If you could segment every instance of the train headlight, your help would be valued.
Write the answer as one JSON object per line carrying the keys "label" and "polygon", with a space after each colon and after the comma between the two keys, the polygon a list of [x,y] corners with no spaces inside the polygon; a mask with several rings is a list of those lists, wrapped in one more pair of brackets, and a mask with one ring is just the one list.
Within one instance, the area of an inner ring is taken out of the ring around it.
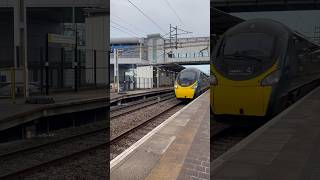
{"label": "train headlight", "polygon": [[174,88],[177,89],[178,87],[177,83],[176,85],[175,83]]}
{"label": "train headlight", "polygon": [[216,76],[213,74],[211,74],[210,80],[210,84],[214,86],[218,85],[218,82]]}
{"label": "train headlight", "polygon": [[270,86],[275,84],[279,82],[280,78],[280,72],[281,71],[277,70],[275,71],[274,71],[264,78],[261,82],[261,86]]}

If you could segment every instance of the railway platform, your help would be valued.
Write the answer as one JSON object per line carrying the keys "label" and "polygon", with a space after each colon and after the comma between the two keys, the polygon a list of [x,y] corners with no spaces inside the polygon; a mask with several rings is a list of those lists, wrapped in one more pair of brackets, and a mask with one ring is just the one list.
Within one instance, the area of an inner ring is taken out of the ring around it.
{"label": "railway platform", "polygon": [[320,88],[317,88],[262,126],[258,129],[211,163],[211,178],[216,180],[239,179],[246,180],[250,179],[273,180],[313,180],[320,179],[320,120],[320,113],[319,109],[320,103]]}
{"label": "railway platform", "polygon": [[150,132],[110,162],[110,167],[111,179],[116,180],[129,179],[134,180],[147,179],[151,180],[160,179],[196,179],[198,178],[209,179],[210,144],[209,120],[210,112],[209,107],[210,95],[208,91],[187,105]]}
{"label": "railway platform", "polygon": [[107,107],[108,106],[107,102],[108,98],[112,102],[123,100],[123,99],[141,96],[148,94],[156,93],[164,91],[169,91],[173,88],[157,88],[153,89],[141,90],[134,91],[130,91],[125,94],[110,93],[110,97],[108,94],[108,91],[105,89],[83,90],[76,93],[72,92],[67,92],[53,93],[48,96],[54,99],[54,103],[50,104],[25,104],[25,98],[17,98],[13,104],[12,99],[0,99],[0,131],[26,123],[41,117],[51,116],[63,114],[68,113],[77,112],[94,109]]}

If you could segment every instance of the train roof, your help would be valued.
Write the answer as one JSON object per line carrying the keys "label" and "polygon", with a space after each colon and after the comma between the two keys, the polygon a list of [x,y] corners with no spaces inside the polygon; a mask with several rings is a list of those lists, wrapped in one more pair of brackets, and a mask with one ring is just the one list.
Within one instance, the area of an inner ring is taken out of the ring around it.
{"label": "train roof", "polygon": [[263,18],[258,18],[256,19],[252,19],[242,22],[231,28],[224,35],[229,36],[235,33],[238,33],[242,31],[244,32],[248,32],[248,28],[253,30],[251,31],[265,31],[276,36],[281,36],[285,35],[286,36],[293,35],[299,38],[301,38],[316,46],[320,46],[308,38],[296,31],[291,30],[290,28],[283,24],[275,20]]}
{"label": "train roof", "polygon": [[208,75],[197,68],[192,67],[186,68],[179,72],[188,71],[186,70],[191,70],[195,71],[199,73],[201,73],[207,76],[208,78],[209,76]]}
{"label": "train roof", "polygon": [[277,21],[270,19],[259,18],[255,19],[251,19],[240,23],[228,30],[224,35],[229,36],[235,33],[244,32],[248,32],[248,30],[252,29],[253,33],[255,31],[259,31],[263,32],[263,31],[267,32],[276,36],[287,36],[292,35],[296,37],[304,40],[308,42],[310,45],[319,47],[319,45],[300,33],[292,30],[285,25]]}
{"label": "train roof", "polygon": [[240,23],[226,31],[225,35],[229,36],[235,33],[244,32],[253,31],[266,31],[271,34],[280,35],[287,34],[291,33],[291,30],[286,26],[282,24],[277,21],[269,19],[264,19],[258,18],[260,19],[251,19]]}

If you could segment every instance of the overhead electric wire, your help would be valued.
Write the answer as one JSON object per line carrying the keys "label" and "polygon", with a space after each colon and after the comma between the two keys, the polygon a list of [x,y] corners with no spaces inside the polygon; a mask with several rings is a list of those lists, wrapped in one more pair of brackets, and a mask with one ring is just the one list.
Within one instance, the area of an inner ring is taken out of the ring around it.
{"label": "overhead electric wire", "polygon": [[168,6],[173,12],[178,19],[182,24],[182,25],[187,26],[185,24],[177,13],[167,0],[164,0]]}
{"label": "overhead electric wire", "polygon": [[110,19],[111,23],[112,23],[124,29],[129,32],[138,36],[142,36],[138,34],[123,26],[111,20]]}
{"label": "overhead electric wire", "polygon": [[135,29],[140,31],[146,35],[149,34],[147,32],[130,23],[122,18],[113,13],[112,16],[116,17],[117,18],[123,22],[124,23],[134,28]]}
{"label": "overhead electric wire", "polygon": [[189,33],[193,33],[192,32],[181,29],[177,28],[179,30],[185,32],[189,34]]}
{"label": "overhead electric wire", "polygon": [[133,3],[129,0],[126,0],[133,6],[141,13],[149,20],[156,26],[164,33],[166,33],[165,30],[163,30],[159,24],[158,24],[151,18],[138,7]]}
{"label": "overhead electric wire", "polygon": [[120,31],[134,37],[140,38],[140,37],[133,35],[128,32],[126,32],[126,31],[121,29],[121,28],[116,27],[112,25],[109,26]]}

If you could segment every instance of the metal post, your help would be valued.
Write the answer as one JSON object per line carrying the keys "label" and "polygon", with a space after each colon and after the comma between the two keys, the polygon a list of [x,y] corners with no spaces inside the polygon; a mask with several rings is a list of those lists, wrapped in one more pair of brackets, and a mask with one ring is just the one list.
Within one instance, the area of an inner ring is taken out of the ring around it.
{"label": "metal post", "polygon": [[43,47],[40,47],[40,75],[41,73],[40,80],[40,90],[42,95],[43,93],[43,79],[44,81],[43,76],[43,64],[44,66],[43,61]]}
{"label": "metal post", "polygon": [[75,15],[76,17],[75,7],[72,8],[73,12],[73,19],[74,29],[75,41],[74,56],[74,91],[77,92],[78,90],[78,82],[77,78],[78,80],[77,68],[78,64],[77,59],[77,40],[78,42],[77,37],[77,28],[76,19]]}
{"label": "metal post", "polygon": [[96,50],[94,50],[94,84],[96,88],[97,86],[97,70],[96,67],[97,69],[96,64]]}
{"label": "metal post", "polygon": [[116,67],[117,55],[117,50],[115,49],[113,50],[114,54],[114,82],[113,80],[114,86],[114,90],[116,93],[116,85],[117,79],[116,81],[117,71]]}
{"label": "metal post", "polygon": [[61,56],[60,71],[60,87],[63,88],[64,86],[64,49],[62,46],[61,51]]}
{"label": "metal post", "polygon": [[166,62],[166,53],[165,48],[166,50],[165,44],[165,40],[163,37],[163,62]]}
{"label": "metal post", "polygon": [[16,46],[16,66],[14,67],[20,67],[20,50],[19,46]]}
{"label": "metal post", "polygon": [[121,51],[117,50],[118,51],[117,54],[116,66],[117,70],[117,84],[118,92],[120,92],[120,78],[119,65],[119,61],[118,63],[119,59],[119,52]]}
{"label": "metal post", "polygon": [[130,90],[134,90],[135,88],[135,70],[134,72],[135,67],[133,63],[132,65],[132,82],[131,80],[132,85],[132,89]]}
{"label": "metal post", "polygon": [[116,74],[116,78],[117,90],[118,94],[120,92],[119,77],[119,72],[118,61],[119,51],[120,50],[116,49],[116,60],[115,58],[116,62],[115,60]]}
{"label": "metal post", "polygon": [[25,1],[21,0],[19,1],[17,1],[17,7],[20,9],[17,12],[19,16],[16,20],[18,19],[19,20],[18,25],[19,29],[19,33],[20,33],[18,38],[20,38],[19,43],[20,41],[21,53],[21,59],[24,63],[24,92],[25,98],[28,98],[29,96],[29,86],[28,67],[27,48],[27,25],[26,10]]}
{"label": "metal post", "polygon": [[75,45],[74,54],[74,91],[77,92],[78,90],[78,79],[77,81],[78,77],[78,72],[77,74],[78,69],[77,54],[77,45]]}
{"label": "metal post", "polygon": [[[20,55],[21,51],[20,53],[20,47],[18,46],[16,46],[16,56],[14,68],[15,66],[16,70],[20,67]],[[18,87],[17,90],[18,94],[20,91],[20,90]]]}
{"label": "metal post", "polygon": [[176,50],[177,48],[178,43],[177,40],[177,35],[178,37],[177,30],[178,30],[177,27],[177,25],[175,29],[176,29],[176,36],[175,34],[176,38],[175,36],[176,40],[175,39],[176,42]]}
{"label": "metal post", "polygon": [[46,78],[46,95],[49,95],[49,56],[48,51],[49,53],[48,48],[48,33],[46,36],[46,60],[45,64]]}
{"label": "metal post", "polygon": [[14,105],[16,101],[15,100],[15,94],[16,88],[15,84],[16,86],[15,77],[15,68],[12,68],[11,71],[11,87],[12,91],[11,89],[12,93],[12,98]]}
{"label": "metal post", "polygon": [[157,88],[161,87],[160,86],[159,83],[160,85],[160,77],[159,72],[159,68],[155,68],[157,69]]}
{"label": "metal post", "polygon": [[78,61],[78,66],[77,71],[78,69],[78,86],[81,87],[81,51],[79,48],[78,53],[78,59],[77,63]]}
{"label": "metal post", "polygon": [[170,50],[172,46],[171,41],[172,35],[171,34],[171,30],[172,28],[170,23],[170,29],[169,34],[170,32],[169,39],[170,43],[169,41],[170,45]]}
{"label": "metal post", "polygon": [[142,58],[143,54],[142,43],[139,43],[139,58],[142,59],[143,57]]}

